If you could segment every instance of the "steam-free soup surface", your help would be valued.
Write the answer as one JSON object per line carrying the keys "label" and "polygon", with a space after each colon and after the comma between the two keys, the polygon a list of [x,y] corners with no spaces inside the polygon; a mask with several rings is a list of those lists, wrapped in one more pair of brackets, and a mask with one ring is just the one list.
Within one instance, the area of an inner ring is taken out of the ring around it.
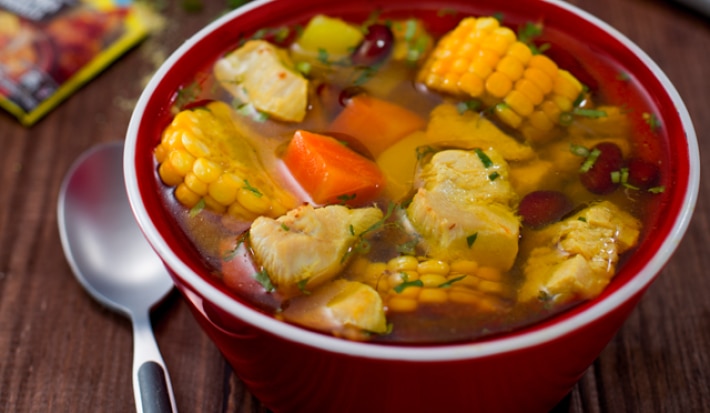
{"label": "steam-free soup surface", "polygon": [[241,41],[176,94],[175,115],[155,151],[165,202],[218,278],[241,300],[290,323],[348,339],[414,343],[470,340],[528,325],[601,294],[642,238],[647,210],[663,193],[663,173],[655,136],[663,132],[651,107],[644,101],[631,76],[552,29],[530,22],[507,22],[504,16],[458,16],[449,31],[435,32],[437,15],[427,21],[375,12],[367,21],[350,21],[319,14],[298,27],[269,28]]}

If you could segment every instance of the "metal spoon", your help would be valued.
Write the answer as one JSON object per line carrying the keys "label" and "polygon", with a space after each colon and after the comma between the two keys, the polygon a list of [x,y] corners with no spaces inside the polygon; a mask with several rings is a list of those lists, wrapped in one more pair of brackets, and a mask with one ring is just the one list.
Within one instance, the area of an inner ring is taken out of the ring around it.
{"label": "metal spoon", "polygon": [[95,146],[76,160],[62,183],[58,200],[58,225],[63,250],[77,279],[94,298],[106,306],[132,319],[134,335],[133,384],[137,413],[176,412],[174,396],[169,377],[155,339],[149,317],[151,308],[163,299],[173,288],[173,284],[162,263],[143,236],[132,214],[125,190],[122,166],[123,142]]}

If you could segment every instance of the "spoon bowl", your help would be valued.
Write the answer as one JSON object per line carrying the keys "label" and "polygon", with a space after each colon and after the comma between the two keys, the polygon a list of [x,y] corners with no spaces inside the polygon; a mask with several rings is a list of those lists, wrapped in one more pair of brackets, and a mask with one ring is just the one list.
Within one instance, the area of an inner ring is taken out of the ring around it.
{"label": "spoon bowl", "polygon": [[122,169],[123,142],[97,145],[85,153],[73,164],[66,176],[61,187],[58,200],[58,222],[61,241],[67,260],[80,284],[98,301],[107,307],[130,318],[133,324],[134,338],[133,382],[137,412],[165,412],[176,411],[174,397],[166,369],[153,334],[149,316],[151,308],[164,299],[173,289],[173,283],[160,260],[143,236],[132,214],[125,190]]}

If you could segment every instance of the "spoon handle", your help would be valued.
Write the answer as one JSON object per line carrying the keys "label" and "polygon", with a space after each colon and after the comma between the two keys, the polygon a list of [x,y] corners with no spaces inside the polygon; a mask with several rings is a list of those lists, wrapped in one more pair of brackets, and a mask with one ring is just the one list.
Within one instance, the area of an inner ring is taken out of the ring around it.
{"label": "spoon handle", "polygon": [[174,396],[169,376],[154,336],[148,313],[140,316],[135,315],[132,317],[134,334],[133,380],[136,409],[138,413],[166,413],[177,412]]}

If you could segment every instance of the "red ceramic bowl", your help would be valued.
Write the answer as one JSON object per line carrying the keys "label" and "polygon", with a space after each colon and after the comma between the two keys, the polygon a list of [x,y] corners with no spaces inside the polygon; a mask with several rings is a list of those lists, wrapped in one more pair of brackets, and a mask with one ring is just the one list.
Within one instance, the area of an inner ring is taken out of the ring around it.
{"label": "red ceramic bowl", "polygon": [[[696,137],[686,108],[669,80],[644,52],[613,28],[573,6],[560,1],[520,0],[513,2],[493,2],[482,0],[366,0],[304,0],[300,1],[256,1],[217,20],[188,40],[164,63],[142,94],[131,120],[126,139],[124,169],[129,198],[136,217],[148,240],[163,260],[199,322],[252,393],[275,412],[430,412],[435,411],[498,412],[547,412],[565,396],[614,335],[675,250],[686,229],[695,204],[699,177],[699,161]],[[663,132],[649,144],[664,153],[664,191],[641,244],[600,297],[538,324],[508,334],[466,344],[419,346],[396,346],[348,341],[308,331],[279,321],[234,299],[225,288],[209,278],[202,260],[162,206],[152,152],[171,117],[170,107],[179,88],[240,40],[260,28],[302,23],[318,12],[362,22],[375,8],[408,16],[415,15],[449,28],[464,15],[490,15],[501,11],[509,22],[542,21],[551,37],[571,48],[571,55],[596,54],[613,65],[590,68],[602,74],[606,69],[626,73],[643,88],[641,94],[660,119]],[[459,10],[455,16],[439,10]]]}

